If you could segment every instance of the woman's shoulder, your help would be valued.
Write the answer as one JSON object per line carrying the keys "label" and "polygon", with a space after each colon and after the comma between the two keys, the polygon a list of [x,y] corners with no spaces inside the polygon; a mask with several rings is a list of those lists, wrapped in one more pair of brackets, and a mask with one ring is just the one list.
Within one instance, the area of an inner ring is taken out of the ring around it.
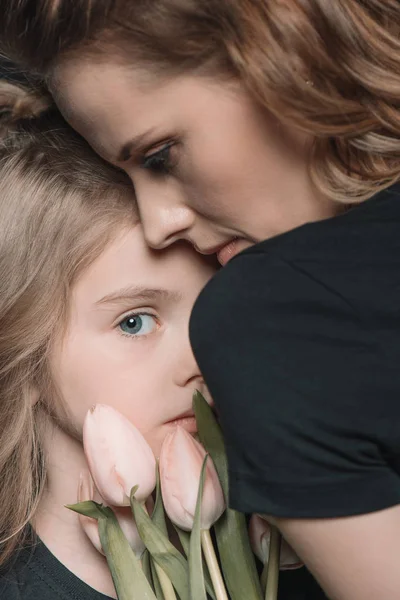
{"label": "woman's shoulder", "polygon": [[263,242],[235,256],[204,288],[195,304],[190,321],[190,337],[195,356],[219,411],[227,445],[232,507],[243,512],[259,512],[284,517],[326,518],[377,511],[400,503],[400,440],[398,431],[400,383],[398,360],[400,352],[400,190],[391,189],[340,217],[306,226],[274,240]]}
{"label": "woman's shoulder", "polygon": [[191,319],[191,333],[200,328],[203,332],[204,315],[211,315],[220,308],[225,313],[230,307],[235,311],[249,303],[252,312],[262,316],[263,321],[281,321],[285,314],[285,310],[290,304],[290,314],[299,316],[304,324],[306,317],[314,322],[322,307],[326,307],[326,314],[332,313],[332,303],[338,303],[362,317],[368,316],[368,328],[372,327],[382,312],[393,320],[392,332],[400,344],[398,307],[400,300],[400,183],[387,189],[361,204],[336,217],[308,224],[257,244],[236,255],[205,287],[196,302]]}
{"label": "woman's shoulder", "polygon": [[244,251],[241,256],[247,256],[255,264],[262,265],[262,260],[253,260],[256,256],[266,261],[273,260],[277,257],[298,262],[335,262],[355,260],[365,263],[372,260],[377,261],[381,260],[387,261],[388,257],[387,252],[397,249],[400,257],[400,182],[380,192],[368,200],[353,206],[338,216],[320,221],[309,223],[262,242]]}

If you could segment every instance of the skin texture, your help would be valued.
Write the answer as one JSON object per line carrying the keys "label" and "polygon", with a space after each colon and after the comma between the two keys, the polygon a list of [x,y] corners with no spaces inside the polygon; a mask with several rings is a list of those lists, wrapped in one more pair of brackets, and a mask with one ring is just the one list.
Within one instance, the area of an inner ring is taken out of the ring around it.
{"label": "skin texture", "polygon": [[379,598],[387,600],[395,600],[399,599],[400,583],[400,576],[398,567],[400,518],[400,506],[395,506],[388,509],[365,515],[337,519],[293,520],[278,520],[277,524],[286,538],[293,546],[299,555],[304,558],[307,565],[319,581],[329,598],[333,600],[375,600]]}
{"label": "skin texture", "polygon": [[[238,83],[188,76],[172,79],[158,78],[153,74],[106,62],[99,65],[83,59],[78,63],[60,65],[53,82],[53,92],[65,117],[91,144],[98,153],[127,172],[134,184],[146,241],[152,248],[164,248],[178,239],[186,239],[202,253],[213,253],[224,247],[217,255],[222,265],[237,252],[256,242],[284,232],[308,222],[335,216],[342,208],[318,194],[311,181],[307,167],[310,140],[280,125],[253,102]],[[393,508],[373,514],[343,519],[319,520],[279,520],[278,526],[330,596],[337,600],[397,600],[400,595],[400,572],[397,566],[399,552],[400,507]],[[120,157],[121,149],[136,136],[142,136],[140,143]]]}
{"label": "skin texture", "polygon": [[[204,389],[204,383],[192,353],[188,337],[188,322],[191,310],[197,295],[213,273],[213,269],[186,245],[181,244],[163,253],[152,252],[145,244],[139,224],[113,243],[89,268],[76,284],[73,292],[70,321],[66,336],[54,351],[52,366],[56,383],[71,412],[73,421],[81,425],[88,410],[95,403],[111,405],[131,420],[145,437],[158,457],[163,438],[172,429],[171,421],[191,409],[193,392],[199,387]],[[142,326],[136,333],[129,333],[128,318],[141,314]]]}
{"label": "skin texture", "polygon": [[[106,62],[97,68],[88,61],[78,64],[67,64],[58,69],[53,88],[60,107],[67,119],[105,159],[124,169],[131,178],[134,185],[142,224],[146,240],[152,248],[164,248],[178,239],[188,240],[201,252],[210,253],[235,238],[239,238],[236,250],[241,250],[256,242],[286,231],[304,223],[331,216],[340,208],[318,194],[311,181],[307,167],[310,141],[300,133],[288,130],[254,103],[239,84],[232,81],[222,84],[203,77],[188,76],[172,79],[162,79]],[[140,140],[129,150],[126,145],[139,136]]]}
{"label": "skin texture", "polygon": [[[157,457],[164,437],[177,426],[172,421],[191,411],[193,392],[197,389],[207,392],[190,347],[188,335],[188,320],[195,299],[214,271],[214,267],[186,245],[180,244],[161,253],[148,249],[141,229],[138,225],[121,233],[80,277],[73,288],[69,322],[65,336],[54,347],[51,358],[51,368],[56,385],[69,411],[71,423],[77,434],[71,434],[71,426],[50,421],[45,442],[48,458],[48,483],[34,526],[43,541],[63,564],[79,577],[103,593],[115,596],[107,565],[83,534],[75,514],[65,509],[63,505],[76,502],[79,476],[87,467],[80,438],[85,414],[94,403],[109,404],[130,419],[146,438]],[[137,334],[126,333],[128,317],[142,316],[142,326],[136,325]],[[177,421],[189,431],[194,432],[194,419],[189,417]],[[141,293],[138,288],[153,290]],[[116,296],[111,300],[104,299],[109,295]]]}

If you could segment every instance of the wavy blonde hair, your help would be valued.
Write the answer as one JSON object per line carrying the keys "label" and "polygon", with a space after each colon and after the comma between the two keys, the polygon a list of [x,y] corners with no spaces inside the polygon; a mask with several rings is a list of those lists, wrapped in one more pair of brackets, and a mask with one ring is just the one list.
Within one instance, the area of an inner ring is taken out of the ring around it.
{"label": "wavy blonde hair", "polygon": [[0,482],[0,566],[8,560],[17,546],[22,544],[28,530],[25,526],[34,515],[45,482],[46,470],[41,438],[44,415],[54,413],[54,397],[47,359],[52,342],[67,318],[70,289],[78,275],[98,256],[120,228],[137,221],[132,188],[126,176],[104,162],[94,154],[85,142],[67,126],[42,95],[4,82],[0,82]]}
{"label": "wavy blonde hair", "polygon": [[314,150],[310,166],[313,177],[320,189],[330,197],[343,202],[362,201],[400,178],[400,24],[398,0],[151,0],[46,0],[0,0],[0,42],[6,54],[26,68],[48,77],[60,60],[75,59],[79,62],[86,53],[103,60],[110,56],[123,61],[176,74],[200,69],[219,76],[226,75],[237,77],[243,81],[252,96],[281,121],[301,129],[314,137]]}

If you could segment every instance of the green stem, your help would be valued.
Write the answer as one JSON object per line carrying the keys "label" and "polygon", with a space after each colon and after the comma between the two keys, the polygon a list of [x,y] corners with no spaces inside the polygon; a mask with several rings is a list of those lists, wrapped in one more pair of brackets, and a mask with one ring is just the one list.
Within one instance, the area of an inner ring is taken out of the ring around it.
{"label": "green stem", "polygon": [[201,530],[201,541],[204,554],[211,578],[217,600],[228,600],[227,594],[223,580],[214,549],[209,530]]}
{"label": "green stem", "polygon": [[268,562],[266,587],[265,600],[277,600],[279,577],[280,555],[281,539],[281,535],[279,531],[276,527],[271,525],[271,531],[269,555]]}
{"label": "green stem", "polygon": [[266,585],[267,583],[268,573],[268,561],[264,566],[261,575],[260,581],[261,583],[261,587],[265,598]]}
{"label": "green stem", "polygon": [[154,561],[154,565],[165,600],[176,600],[176,595],[174,589],[170,580],[163,569]]}
{"label": "green stem", "polygon": [[[156,571],[159,581],[165,600],[177,600],[175,592],[172,584],[169,578],[165,572],[159,564],[154,560],[154,567]],[[147,507],[143,501],[142,506],[147,515],[148,513]]]}

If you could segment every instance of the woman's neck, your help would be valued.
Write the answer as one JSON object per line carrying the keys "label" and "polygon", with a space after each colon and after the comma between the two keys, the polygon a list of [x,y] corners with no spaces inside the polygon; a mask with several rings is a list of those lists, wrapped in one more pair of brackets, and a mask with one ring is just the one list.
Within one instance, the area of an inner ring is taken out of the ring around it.
{"label": "woman's neck", "polygon": [[86,583],[103,594],[116,598],[115,590],[105,558],[94,548],[81,528],[77,514],[65,508],[65,504],[73,504],[77,502],[77,492],[80,472],[88,468],[81,443],[62,431],[57,425],[51,424],[45,436],[45,449],[47,460],[47,486],[39,505],[38,511],[32,524],[39,537],[57,559],[70,571]]}

